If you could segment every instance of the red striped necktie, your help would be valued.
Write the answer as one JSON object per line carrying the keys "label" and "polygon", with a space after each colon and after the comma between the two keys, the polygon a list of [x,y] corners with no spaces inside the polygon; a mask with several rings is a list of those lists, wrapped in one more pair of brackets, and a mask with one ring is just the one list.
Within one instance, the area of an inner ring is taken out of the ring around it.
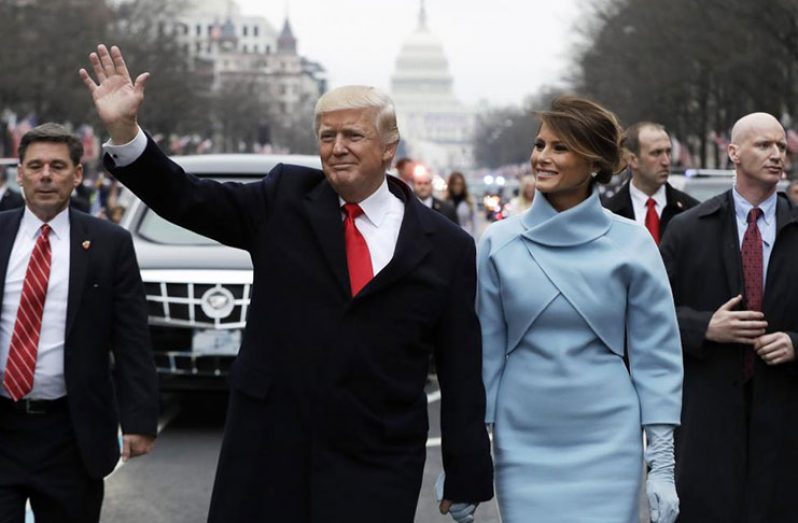
{"label": "red striped necktie", "polygon": [[50,225],[44,224],[32,252],[27,268],[18,311],[9,348],[9,353],[4,376],[3,385],[15,402],[32,391],[40,335],[43,311],[49,279],[51,260],[51,248],[49,239]]}

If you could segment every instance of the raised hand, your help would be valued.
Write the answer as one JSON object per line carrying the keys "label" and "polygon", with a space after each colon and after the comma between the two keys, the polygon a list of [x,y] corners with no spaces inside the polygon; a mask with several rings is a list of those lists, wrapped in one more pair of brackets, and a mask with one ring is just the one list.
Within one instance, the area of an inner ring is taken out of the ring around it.
{"label": "raised hand", "polygon": [[91,93],[98,114],[114,144],[125,144],[132,140],[138,132],[137,114],[144,98],[144,88],[150,73],[141,73],[133,83],[121,52],[118,47],[112,46],[109,52],[105,45],[99,44],[96,53],[92,52],[89,56],[96,80],[92,78],[86,70],[81,68],[79,72],[81,78]]}
{"label": "raised hand", "polygon": [[757,311],[738,311],[732,310],[741,303],[743,296],[739,295],[732,298],[721,306],[714,313],[707,328],[706,339],[721,343],[731,343],[754,344],[755,340],[766,332],[767,323],[764,319],[764,313]]}

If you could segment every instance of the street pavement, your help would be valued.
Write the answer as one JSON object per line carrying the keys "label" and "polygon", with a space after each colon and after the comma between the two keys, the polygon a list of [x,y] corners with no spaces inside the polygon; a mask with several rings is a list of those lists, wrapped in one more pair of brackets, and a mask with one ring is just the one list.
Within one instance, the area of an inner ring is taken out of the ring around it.
{"label": "street pavement", "polygon": [[[154,450],[150,455],[134,459],[120,467],[106,480],[106,492],[101,523],[203,523],[207,515],[214,475],[222,437],[226,399],[224,395],[194,395],[174,399],[166,404],[163,426]],[[415,520],[416,523],[442,523],[454,521],[449,517],[439,514],[434,498],[433,485],[441,469],[439,416],[440,402],[436,382],[431,382],[428,388],[430,428],[423,482]],[[495,500],[479,505],[476,515],[476,523],[500,523]],[[641,497],[641,514],[645,514],[645,503]],[[648,523],[648,518],[642,517],[640,523]]]}

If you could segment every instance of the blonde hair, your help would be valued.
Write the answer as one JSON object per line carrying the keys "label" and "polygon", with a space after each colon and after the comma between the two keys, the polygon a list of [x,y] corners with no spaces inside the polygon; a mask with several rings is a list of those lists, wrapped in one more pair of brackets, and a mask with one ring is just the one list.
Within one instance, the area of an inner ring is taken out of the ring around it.
{"label": "blonde hair", "polygon": [[400,138],[393,101],[386,93],[374,87],[358,85],[349,85],[340,87],[327,92],[318,101],[315,107],[314,118],[314,131],[318,137],[322,114],[334,111],[350,109],[367,109],[372,108],[376,110],[375,124],[385,144],[391,144],[398,143]]}

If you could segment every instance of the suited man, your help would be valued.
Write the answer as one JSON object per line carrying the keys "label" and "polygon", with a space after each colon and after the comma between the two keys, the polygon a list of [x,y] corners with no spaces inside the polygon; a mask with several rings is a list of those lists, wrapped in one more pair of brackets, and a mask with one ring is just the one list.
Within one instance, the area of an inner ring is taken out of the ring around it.
{"label": "suited man", "polygon": [[416,195],[423,205],[438,212],[456,224],[459,224],[455,209],[450,203],[439,199],[433,196],[432,175],[425,169],[415,171],[413,189]]}
{"label": "suited man", "polygon": [[798,341],[798,224],[795,207],[776,189],[785,165],[786,139],[784,129],[772,115],[756,113],[741,118],[733,127],[728,153],[736,172],[735,187],[674,218],[661,244],[661,252],[671,281],[684,351],[685,378],[682,423],[676,439],[676,482],[680,500],[680,523],[711,523],[798,522],[793,493],[798,480],[798,368],[794,354]]}
{"label": "suited man", "polygon": [[634,220],[649,229],[656,242],[660,242],[671,219],[676,215],[698,204],[698,200],[672,187],[667,181],[671,165],[671,146],[670,137],[662,125],[651,122],[639,122],[629,127],[625,132],[625,146],[628,151],[630,178],[619,190],[616,194],[605,203],[605,207],[615,213]]}
{"label": "suited man", "polygon": [[20,139],[18,180],[26,195],[26,208],[0,213],[0,352],[0,521],[24,522],[26,500],[30,501],[37,522],[99,522],[104,476],[112,471],[120,456],[118,429],[121,422],[123,435],[122,455],[125,459],[150,452],[157,427],[157,378],[151,354],[143,289],[130,235],[124,229],[68,208],[70,194],[82,178],[82,143],[58,124],[44,124],[29,131]]}
{"label": "suited man", "polygon": [[82,69],[81,76],[112,139],[105,158],[114,175],[164,218],[231,246],[248,250],[253,260],[254,289],[242,345],[231,372],[230,403],[209,514],[210,522],[361,522],[408,523],[413,521],[423,473],[428,426],[425,389],[429,353],[435,354],[442,394],[442,454],[447,475],[441,509],[445,513],[455,501],[469,506],[492,497],[492,469],[485,427],[479,328],[473,305],[475,294],[475,249],[472,239],[458,227],[423,206],[404,183],[385,174],[400,140],[391,99],[371,87],[342,87],[324,95],[317,104],[315,122],[323,171],[288,165],[278,166],[259,183],[219,183],[186,175],[138,127],[136,115],[143,100],[146,73],[131,81],[119,49],[102,46],[89,56],[99,85]]}
{"label": "suited man", "polygon": [[8,187],[7,180],[8,175],[6,169],[0,166],[0,211],[8,210],[22,207],[25,205],[24,200],[20,194]]}

